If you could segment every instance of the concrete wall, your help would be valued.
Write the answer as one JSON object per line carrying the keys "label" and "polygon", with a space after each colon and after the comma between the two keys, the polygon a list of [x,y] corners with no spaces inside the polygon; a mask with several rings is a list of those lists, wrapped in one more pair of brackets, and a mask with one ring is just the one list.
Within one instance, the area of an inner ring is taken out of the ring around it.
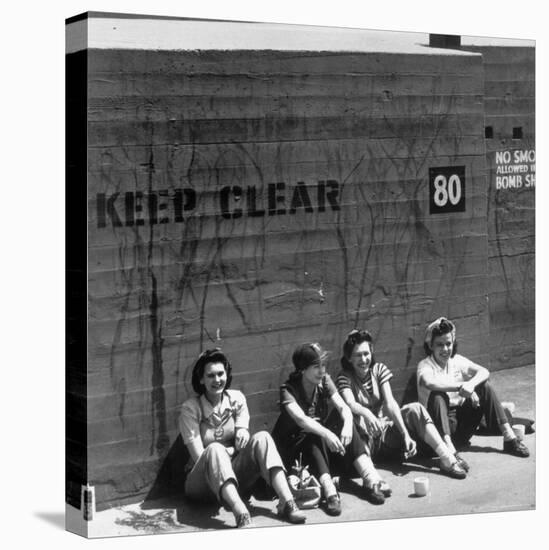
{"label": "concrete wall", "polygon": [[465,47],[482,54],[485,72],[485,125],[491,128],[491,137],[486,138],[488,194],[487,213],[489,242],[490,368],[498,369],[535,363],[535,47],[490,46]]}
{"label": "concrete wall", "polygon": [[[399,398],[422,355],[421,344],[425,322],[444,313],[457,321],[465,353],[487,364],[489,325],[487,297],[488,250],[484,123],[484,73],[481,55],[425,50],[425,54],[351,53],[89,50],[88,157],[89,320],[88,329],[88,426],[89,480],[95,486],[99,507],[144,496],[177,435],[178,406],[190,395],[190,370],[197,354],[206,347],[221,346],[234,363],[234,386],[246,392],[252,415],[252,429],[272,426],[277,414],[278,388],[290,371],[292,349],[299,342],[317,340],[333,353],[329,370],[336,372],[344,335],[355,326],[366,326],[375,336],[377,354],[395,373],[394,387]],[[430,214],[430,170],[458,166],[464,170],[465,211]]]}

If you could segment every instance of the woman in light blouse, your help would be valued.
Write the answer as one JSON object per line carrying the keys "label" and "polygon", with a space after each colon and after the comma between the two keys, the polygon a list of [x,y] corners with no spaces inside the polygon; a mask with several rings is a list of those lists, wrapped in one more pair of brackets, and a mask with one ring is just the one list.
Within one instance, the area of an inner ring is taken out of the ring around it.
{"label": "woman in light blouse", "polygon": [[262,431],[250,436],[249,429],[249,415],[246,399],[240,391],[229,389],[232,377],[230,363],[219,347],[202,353],[194,365],[192,376],[192,385],[197,395],[182,403],[179,423],[182,439],[190,454],[190,462],[185,484],[185,493],[188,498],[200,501],[210,501],[216,499],[233,512],[237,527],[248,527],[252,524],[249,512],[241,496],[250,490],[260,476],[273,488],[279,498],[278,514],[289,523],[304,523],[305,515],[299,511],[288,485],[284,467],[275,445],[269,433]]}

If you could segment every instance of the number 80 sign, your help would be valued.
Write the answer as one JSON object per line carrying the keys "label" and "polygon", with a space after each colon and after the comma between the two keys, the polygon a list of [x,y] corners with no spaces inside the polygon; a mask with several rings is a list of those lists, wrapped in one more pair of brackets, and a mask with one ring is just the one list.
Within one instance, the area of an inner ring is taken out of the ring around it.
{"label": "number 80 sign", "polygon": [[465,212],[465,166],[454,166],[452,167],[445,167],[429,168],[429,186],[430,214],[454,212]]}

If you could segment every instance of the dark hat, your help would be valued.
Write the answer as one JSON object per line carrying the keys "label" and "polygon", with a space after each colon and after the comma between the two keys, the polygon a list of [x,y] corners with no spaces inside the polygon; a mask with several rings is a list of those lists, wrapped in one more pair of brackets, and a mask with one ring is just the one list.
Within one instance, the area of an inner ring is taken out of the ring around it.
{"label": "dark hat", "polygon": [[292,359],[295,369],[299,371],[307,369],[310,365],[320,365],[324,359],[328,356],[328,353],[322,349],[318,343],[306,343],[298,346],[295,350],[292,356]]}

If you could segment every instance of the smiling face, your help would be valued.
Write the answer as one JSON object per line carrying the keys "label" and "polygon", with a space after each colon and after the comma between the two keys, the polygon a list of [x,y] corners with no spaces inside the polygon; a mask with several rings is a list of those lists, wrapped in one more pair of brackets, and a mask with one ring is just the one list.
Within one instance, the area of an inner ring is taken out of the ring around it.
{"label": "smiling face", "polygon": [[433,356],[438,365],[442,367],[446,367],[448,361],[452,354],[453,346],[453,337],[451,333],[447,333],[434,337],[432,341],[431,348]]}
{"label": "smiling face", "polygon": [[200,381],[200,383],[204,386],[206,397],[210,400],[216,400],[222,394],[227,382],[227,375],[224,364],[220,362],[213,362],[205,364],[204,373]]}
{"label": "smiling face", "polygon": [[354,347],[350,359],[353,369],[356,375],[360,378],[364,378],[372,361],[372,352],[371,347],[369,342],[364,341]]}

